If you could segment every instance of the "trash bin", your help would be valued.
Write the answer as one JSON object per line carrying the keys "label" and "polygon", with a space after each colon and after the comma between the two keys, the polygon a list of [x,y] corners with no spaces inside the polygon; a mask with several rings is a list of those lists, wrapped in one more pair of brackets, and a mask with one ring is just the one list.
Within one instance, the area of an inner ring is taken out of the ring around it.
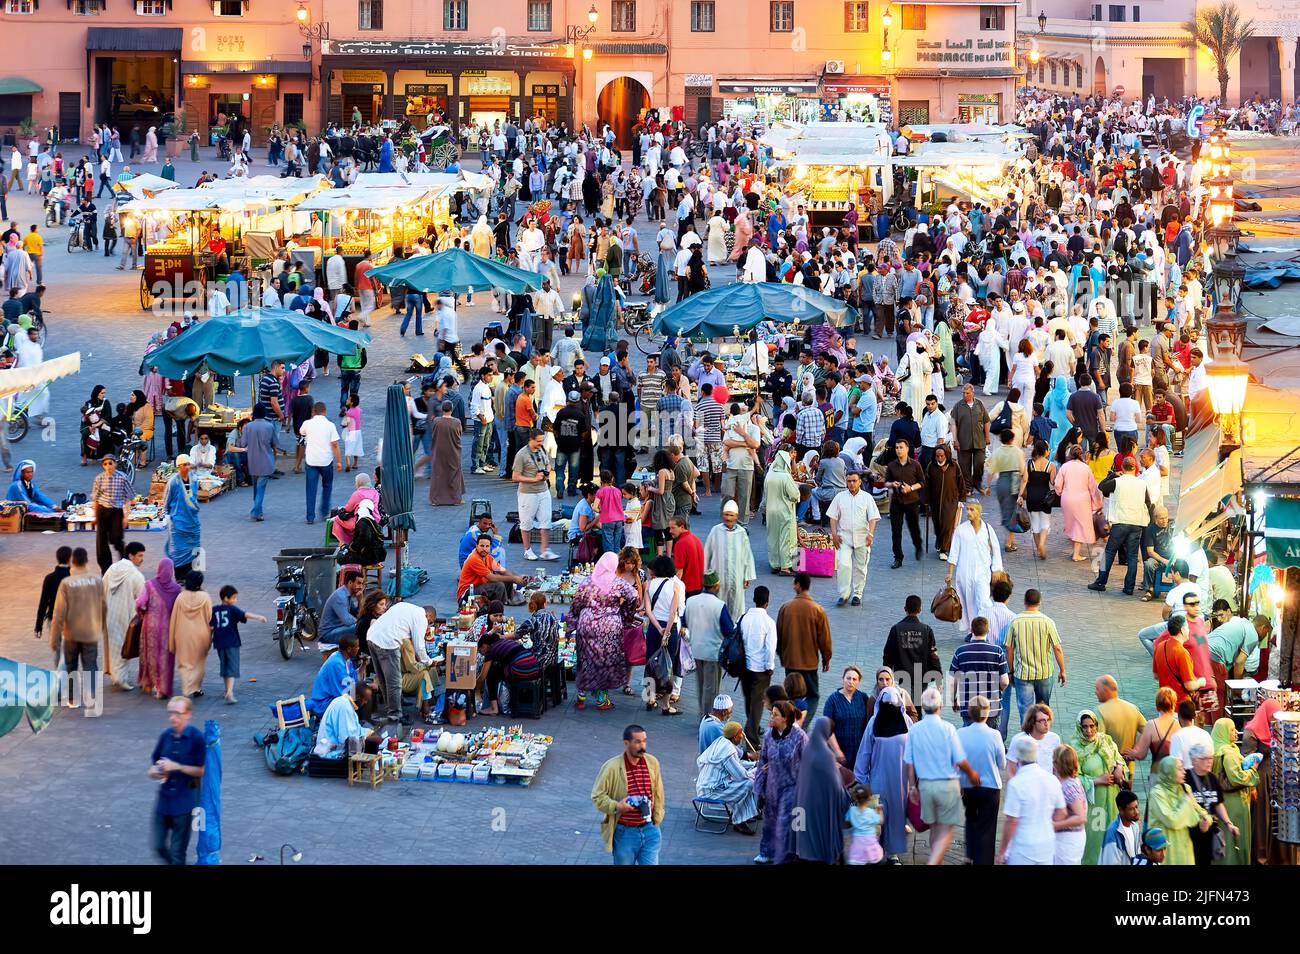
{"label": "trash bin", "polygon": [[273,557],[277,567],[277,579],[289,565],[301,565],[304,569],[305,597],[306,605],[318,614],[322,612],[325,601],[337,587],[335,548],[325,547],[286,548]]}

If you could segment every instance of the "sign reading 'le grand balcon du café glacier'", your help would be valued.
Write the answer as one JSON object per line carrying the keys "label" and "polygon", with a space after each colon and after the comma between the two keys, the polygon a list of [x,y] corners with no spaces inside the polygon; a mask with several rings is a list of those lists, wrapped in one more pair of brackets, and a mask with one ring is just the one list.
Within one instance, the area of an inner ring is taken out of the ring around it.
{"label": "sign reading 'le grand balcon du caf\u00e9 glacier'", "polygon": [[482,41],[450,42],[426,40],[327,40],[323,50],[326,55],[365,56],[483,57],[548,58],[563,57],[567,48],[561,43],[516,43],[488,40]]}
{"label": "sign reading 'le grand balcon du caf\u00e9 glacier'", "polygon": [[959,40],[933,41],[918,39],[916,45],[916,60],[925,63],[964,64],[988,66],[1011,65],[1014,61],[1014,42],[1005,40]]}

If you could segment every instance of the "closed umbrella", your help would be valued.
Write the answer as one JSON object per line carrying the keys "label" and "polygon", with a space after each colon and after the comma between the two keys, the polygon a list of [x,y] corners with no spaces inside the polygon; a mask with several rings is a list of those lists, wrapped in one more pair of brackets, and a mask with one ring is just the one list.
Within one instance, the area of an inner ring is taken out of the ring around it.
{"label": "closed umbrella", "polygon": [[200,818],[199,834],[196,850],[196,863],[200,865],[216,865],[220,863],[221,833],[221,803],[222,757],[220,727],[217,720],[205,720],[204,731],[206,746],[205,770],[202,778],[199,798]]}
{"label": "closed umbrella", "polygon": [[603,274],[598,281],[595,293],[592,312],[581,341],[582,348],[587,351],[606,352],[613,346],[616,336],[614,325],[616,316],[615,296],[612,280],[608,274]]}
{"label": "closed umbrella", "polygon": [[57,673],[23,664],[0,656],[0,737],[6,736],[26,716],[33,733],[38,733],[51,721],[53,707],[58,698],[59,686]]}
{"label": "closed umbrella", "polygon": [[458,293],[465,293],[473,288],[484,289],[499,288],[512,293],[541,289],[541,275],[516,268],[460,248],[451,248],[439,253],[412,257],[372,269],[368,276],[390,286],[401,283],[418,291],[436,293],[448,290]]}
{"label": "closed umbrella", "polygon": [[405,394],[401,384],[391,384],[387,391],[383,444],[381,483],[381,506],[394,532],[395,564],[395,599],[401,600],[401,574],[403,553],[407,532],[415,529],[413,514],[414,482],[411,422]]}
{"label": "closed umbrella", "polygon": [[782,322],[798,321],[802,324],[819,324],[827,322],[840,327],[857,319],[857,310],[845,302],[800,285],[777,283],[754,283],[738,282],[709,289],[664,309],[654,318],[655,333],[687,336],[724,337],[734,334],[735,330],[748,331],[766,319]]}
{"label": "closed umbrella", "polygon": [[151,351],[142,360],[140,374],[145,374],[149,367],[156,366],[164,377],[180,380],[204,365],[218,374],[235,375],[256,374],[279,359],[289,365],[300,363],[319,349],[335,354],[351,354],[371,341],[369,334],[350,330],[283,309],[261,309],[254,311],[242,311],[202,321]]}

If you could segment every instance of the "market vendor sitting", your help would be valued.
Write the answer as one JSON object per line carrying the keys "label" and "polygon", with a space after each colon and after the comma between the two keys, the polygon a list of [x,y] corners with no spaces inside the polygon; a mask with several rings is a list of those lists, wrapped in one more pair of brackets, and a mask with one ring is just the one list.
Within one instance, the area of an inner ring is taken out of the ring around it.
{"label": "market vendor sitting", "polygon": [[535,654],[518,640],[500,636],[493,632],[488,632],[478,639],[478,649],[482,662],[476,682],[476,689],[481,695],[480,713],[486,715],[502,714],[498,700],[501,683],[507,683],[508,688],[519,682],[537,679],[541,676],[541,665]]}
{"label": "market vendor sitting", "polygon": [[473,550],[463,563],[458,582],[457,600],[462,600],[472,586],[478,595],[506,603],[511,603],[516,599],[514,588],[527,583],[527,578],[511,573],[491,554],[493,538],[488,534],[479,537]]}
{"label": "market vendor sitting", "polygon": [[500,537],[494,535],[495,523],[490,513],[481,513],[475,523],[470,526],[462,536],[459,546],[458,557],[459,561],[463,565],[473,551],[479,537],[485,534],[489,536],[492,541],[490,553],[491,557],[499,562],[503,560],[504,554],[503,543]]}
{"label": "market vendor sitting", "polygon": [[316,675],[307,704],[308,711],[320,718],[334,698],[349,691],[364,678],[366,663],[364,659],[359,661],[359,641],[355,634],[345,634],[338,640],[338,652],[331,654]]}
{"label": "market vendor sitting", "polygon": [[327,599],[322,610],[318,631],[320,643],[324,646],[338,643],[343,634],[355,634],[358,599],[363,587],[364,581],[362,572],[357,570],[346,570],[343,576],[343,583]]}
{"label": "market vendor sitting", "polygon": [[209,473],[215,469],[217,461],[217,448],[211,441],[210,435],[206,432],[200,432],[197,437],[197,442],[191,448],[189,453],[194,471],[199,477]]}
{"label": "market vendor sitting", "polygon": [[746,823],[758,816],[757,798],[754,787],[755,766],[742,761],[740,748],[744,743],[743,725],[732,720],[722,727],[722,733],[697,759],[698,773],[696,787],[696,798],[722,801],[727,805],[735,830],[747,834],[755,833]]}
{"label": "market vendor sitting", "polygon": [[8,489],[5,500],[26,503],[28,513],[53,513],[58,511],[55,503],[34,483],[35,465],[33,460],[28,459],[19,462],[14,479]]}
{"label": "market vendor sitting", "polygon": [[348,739],[368,740],[375,737],[375,732],[362,727],[357,711],[368,703],[371,692],[369,685],[359,684],[356,688],[356,696],[346,692],[335,697],[326,708],[321,718],[314,753],[317,757],[328,759],[341,759],[346,756]]}

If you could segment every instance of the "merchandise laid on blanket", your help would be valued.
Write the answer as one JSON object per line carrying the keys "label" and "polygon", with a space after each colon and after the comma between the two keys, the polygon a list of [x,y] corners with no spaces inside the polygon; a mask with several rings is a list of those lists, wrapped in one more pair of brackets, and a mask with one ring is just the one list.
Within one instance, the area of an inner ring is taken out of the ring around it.
{"label": "merchandise laid on blanket", "polygon": [[468,734],[449,727],[413,731],[405,743],[391,736],[381,744],[379,754],[386,776],[408,781],[529,785],[539,770],[553,743],[552,736],[525,731],[522,724],[487,727]]}

